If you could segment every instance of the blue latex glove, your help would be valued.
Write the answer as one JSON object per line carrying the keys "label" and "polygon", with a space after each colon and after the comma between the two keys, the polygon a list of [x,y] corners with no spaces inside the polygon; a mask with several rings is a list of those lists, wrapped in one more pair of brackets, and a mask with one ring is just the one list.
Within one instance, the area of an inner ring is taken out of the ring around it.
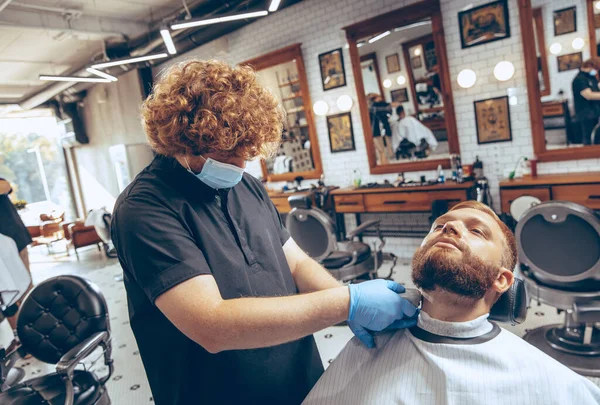
{"label": "blue latex glove", "polygon": [[357,284],[349,284],[350,298],[350,306],[348,324],[353,333],[369,348],[375,347],[374,339],[370,331],[379,331],[390,328],[397,329],[411,327],[417,323],[418,309],[407,300],[398,295],[406,290],[398,283],[388,280],[373,280]]}

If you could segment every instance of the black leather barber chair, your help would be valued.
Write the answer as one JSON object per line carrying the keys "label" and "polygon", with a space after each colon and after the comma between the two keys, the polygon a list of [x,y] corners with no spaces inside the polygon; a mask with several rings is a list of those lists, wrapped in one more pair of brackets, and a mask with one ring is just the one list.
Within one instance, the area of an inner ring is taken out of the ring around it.
{"label": "black leather barber chair", "polygon": [[[0,405],[11,405],[47,404],[52,405],[109,405],[111,402],[105,386],[113,371],[113,361],[111,357],[111,350],[109,316],[105,299],[97,287],[85,279],[75,276],[60,276],[43,281],[31,291],[20,307],[17,322],[17,333],[22,346],[0,359]],[[4,386],[8,372],[18,359],[27,352],[40,361],[56,365],[56,372],[19,383],[10,387]],[[103,350],[104,363],[108,368],[107,375],[100,378],[93,372],[74,368],[99,347]]]}
{"label": "black leather barber chair", "polygon": [[600,377],[600,220],[596,214],[588,208],[571,202],[557,201],[549,201],[530,208],[523,216],[517,225],[516,232],[519,260],[529,295],[533,300],[552,306],[565,313],[565,320],[563,324],[544,326],[533,330],[525,335],[524,339],[568,367],[581,374]]}
{"label": "black leather barber chair", "polygon": [[[379,232],[379,221],[373,220],[365,222],[346,235],[346,240],[338,242],[336,236],[336,226],[330,216],[320,209],[312,206],[312,199],[310,195],[297,195],[288,198],[292,211],[287,215],[286,226],[291,236],[302,249],[312,258],[323,265],[338,281],[348,282],[360,277],[370,279],[377,278],[377,271],[381,266],[384,257],[383,250],[385,243]],[[352,240],[360,236],[369,228],[376,228],[379,241],[374,243],[373,250],[368,244]]]}

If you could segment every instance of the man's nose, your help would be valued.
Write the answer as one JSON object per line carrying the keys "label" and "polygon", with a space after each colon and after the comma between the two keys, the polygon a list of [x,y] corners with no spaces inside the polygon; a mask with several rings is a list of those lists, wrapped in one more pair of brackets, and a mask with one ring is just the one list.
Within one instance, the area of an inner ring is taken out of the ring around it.
{"label": "man's nose", "polygon": [[452,234],[456,236],[460,236],[460,233],[458,227],[453,221],[448,221],[444,226],[442,230],[443,235],[444,234]]}

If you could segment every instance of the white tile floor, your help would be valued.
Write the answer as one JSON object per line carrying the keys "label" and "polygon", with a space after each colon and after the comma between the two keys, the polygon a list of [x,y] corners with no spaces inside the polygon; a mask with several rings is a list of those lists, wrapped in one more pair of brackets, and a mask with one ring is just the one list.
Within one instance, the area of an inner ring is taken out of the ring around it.
{"label": "white tile floor", "polygon": [[[133,405],[153,403],[152,395],[144,371],[135,340],[129,326],[125,289],[122,282],[115,279],[122,273],[117,261],[104,258],[102,254],[92,249],[82,253],[82,262],[77,262],[65,257],[57,256],[52,260],[44,259],[43,255],[32,255],[32,269],[35,283],[59,274],[73,273],[81,275],[98,285],[105,295],[109,308],[113,340],[113,354],[115,371],[107,385],[113,404],[119,405],[124,404]],[[325,367],[336,357],[353,335],[346,326],[328,328],[315,334],[316,341]],[[523,325],[512,327],[506,324],[502,326],[518,335],[523,335],[525,330],[552,323],[561,323],[562,317],[551,307],[536,305],[530,309],[527,320]],[[19,361],[18,365],[26,370],[26,378],[38,376],[52,371],[52,366],[33,359]],[[393,275],[394,280],[411,287],[409,262],[399,263]],[[102,376],[106,371],[100,360],[93,369]],[[389,267],[381,270],[382,274],[388,274]],[[593,381],[600,386],[600,378],[594,378]]]}

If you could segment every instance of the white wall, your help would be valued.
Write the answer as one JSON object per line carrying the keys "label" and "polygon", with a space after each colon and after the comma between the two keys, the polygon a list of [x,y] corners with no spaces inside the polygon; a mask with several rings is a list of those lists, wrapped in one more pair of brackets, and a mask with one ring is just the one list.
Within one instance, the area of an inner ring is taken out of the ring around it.
{"label": "white wall", "polygon": [[133,70],[119,77],[119,81],[115,83],[101,84],[91,87],[84,101],[83,118],[90,143],[76,148],[76,156],[82,187],[84,203],[87,210],[104,207],[111,211],[119,191],[116,174],[109,153],[110,146],[118,144],[125,144],[146,143],[146,137],[141,125],[140,106],[143,100],[137,70]]}
{"label": "white wall", "polygon": [[[331,154],[330,150],[325,117],[315,117],[326,184],[345,186],[351,185],[353,169],[360,169],[364,183],[395,179],[396,174],[370,175],[362,127],[356,97],[355,83],[342,27],[400,8],[414,2],[407,0],[306,0],[253,23],[227,36],[227,50],[210,43],[166,63],[184,60],[192,57],[203,58],[215,57],[215,49],[220,49],[220,57],[231,63],[238,63],[284,47],[297,42],[301,42],[312,101],[325,100],[331,107],[329,114],[337,113],[336,100],[341,94],[348,94],[356,101],[351,111],[357,151]],[[512,168],[519,156],[533,156],[526,82],[517,1],[509,0],[511,38],[461,50],[458,20],[458,12],[467,7],[485,4],[488,0],[441,0],[442,11],[462,159],[464,164],[473,162],[476,156],[483,160],[485,173],[490,182],[495,208],[499,210],[499,197],[498,184],[506,168]],[[473,101],[506,95],[510,89],[517,96],[518,104],[511,107],[512,142],[477,145]],[[323,92],[317,54],[343,47],[347,86]],[[538,169],[539,174],[598,170],[600,159],[589,159],[563,162],[541,163]],[[388,242],[388,247],[401,256],[411,256],[420,240],[397,238]],[[493,76],[493,67],[501,60],[512,61],[516,70],[514,77],[506,82],[498,82]],[[466,68],[474,69],[478,76],[478,82],[470,89],[461,89],[455,79],[460,71]],[[407,173],[407,179],[417,179],[422,173],[433,179],[437,174],[430,172]],[[555,0],[556,8],[561,8],[564,3]],[[254,164],[253,171],[261,166]],[[580,16],[585,11],[577,9]],[[379,69],[384,69],[386,64],[381,64]]]}

